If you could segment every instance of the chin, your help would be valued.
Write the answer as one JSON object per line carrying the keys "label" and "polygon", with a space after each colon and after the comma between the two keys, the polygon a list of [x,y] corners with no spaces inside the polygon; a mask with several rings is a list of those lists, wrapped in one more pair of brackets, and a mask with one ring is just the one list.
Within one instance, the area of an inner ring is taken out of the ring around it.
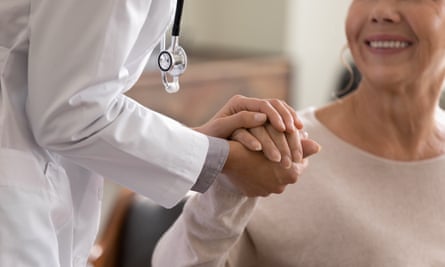
{"label": "chin", "polygon": [[364,77],[367,77],[367,80],[372,84],[378,84],[378,85],[387,87],[389,86],[394,87],[398,87],[402,86],[408,82],[406,81],[412,80],[412,75],[405,75],[399,71],[392,71],[380,69],[378,70],[371,71],[363,74]]}

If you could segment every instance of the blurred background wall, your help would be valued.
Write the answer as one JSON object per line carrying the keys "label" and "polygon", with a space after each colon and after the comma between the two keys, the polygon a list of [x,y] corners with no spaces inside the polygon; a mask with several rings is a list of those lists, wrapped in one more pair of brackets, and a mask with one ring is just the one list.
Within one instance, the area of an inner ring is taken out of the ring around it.
{"label": "blurred background wall", "polygon": [[302,108],[312,105],[319,105],[326,102],[337,81],[341,66],[340,57],[341,49],[346,43],[344,35],[344,21],[348,5],[351,0],[324,0],[320,1],[304,0],[226,0],[222,1],[214,0],[186,0],[183,18],[182,38],[184,45],[195,51],[223,51],[241,54],[261,54],[265,55],[280,54],[288,58],[293,67],[292,80],[292,92],[291,104],[296,108]]}

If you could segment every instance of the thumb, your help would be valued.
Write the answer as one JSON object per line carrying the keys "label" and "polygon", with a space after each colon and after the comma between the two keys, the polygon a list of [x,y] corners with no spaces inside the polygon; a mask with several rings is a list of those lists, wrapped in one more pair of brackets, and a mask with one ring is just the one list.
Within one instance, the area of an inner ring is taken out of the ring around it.
{"label": "thumb", "polygon": [[267,115],[259,112],[242,111],[231,115],[227,115],[223,117],[214,118],[209,121],[202,126],[194,128],[200,132],[215,137],[226,138],[230,137],[236,129],[248,128],[252,128],[260,126],[264,124],[267,120]]}
{"label": "thumb", "polygon": [[303,150],[303,158],[306,158],[312,155],[317,153],[321,150],[321,146],[317,143],[314,141],[310,139],[303,139],[302,138],[301,143]]}
{"label": "thumb", "polygon": [[241,111],[232,115],[224,117],[219,118],[217,125],[218,131],[221,135],[225,136],[229,136],[236,130],[240,128],[254,128],[263,125],[267,120],[267,115],[262,113],[256,112],[245,111]]}
{"label": "thumb", "polygon": [[238,124],[238,128],[254,128],[263,125],[267,120],[267,115],[263,113],[257,112],[245,111],[241,111],[236,114],[232,115],[234,121],[235,120],[236,120]]}

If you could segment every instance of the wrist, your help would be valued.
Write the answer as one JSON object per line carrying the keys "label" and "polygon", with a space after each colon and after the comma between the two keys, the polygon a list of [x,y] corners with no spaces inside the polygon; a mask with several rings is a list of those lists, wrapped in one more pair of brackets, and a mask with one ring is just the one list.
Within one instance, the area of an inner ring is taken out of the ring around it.
{"label": "wrist", "polygon": [[243,152],[243,146],[238,142],[228,140],[229,146],[229,150],[227,158],[225,163],[222,169],[222,173],[226,175],[230,175],[234,173],[237,168],[237,164],[239,164],[240,156]]}

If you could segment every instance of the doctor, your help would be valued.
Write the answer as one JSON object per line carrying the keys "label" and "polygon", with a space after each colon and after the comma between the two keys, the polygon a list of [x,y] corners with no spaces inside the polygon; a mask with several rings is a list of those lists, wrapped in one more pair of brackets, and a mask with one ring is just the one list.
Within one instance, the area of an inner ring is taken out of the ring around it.
{"label": "doctor", "polygon": [[[31,266],[35,267],[72,266],[84,266],[97,232],[103,177],[111,179],[150,198],[167,207],[173,206],[191,189],[204,192],[220,172],[231,175],[227,178],[248,195],[263,195],[282,191],[286,184],[293,183],[304,166],[286,162],[283,157],[281,165],[267,160],[236,142],[207,136],[199,132],[223,138],[229,138],[236,128],[261,126],[267,119],[279,130],[295,137],[293,145],[298,155],[303,150],[294,129],[302,127],[293,111],[282,102],[235,97],[210,121],[195,131],[144,107],[123,95],[138,79],[153,49],[170,22],[174,1],[160,0],[32,0],[1,0],[0,5],[0,216],[0,266]],[[256,164],[270,164],[269,173],[254,173]],[[250,173],[253,178],[236,181],[237,177]],[[305,153],[315,153],[314,146],[306,148],[303,141]],[[245,146],[255,141],[245,136]],[[251,149],[261,149],[256,142]]]}

